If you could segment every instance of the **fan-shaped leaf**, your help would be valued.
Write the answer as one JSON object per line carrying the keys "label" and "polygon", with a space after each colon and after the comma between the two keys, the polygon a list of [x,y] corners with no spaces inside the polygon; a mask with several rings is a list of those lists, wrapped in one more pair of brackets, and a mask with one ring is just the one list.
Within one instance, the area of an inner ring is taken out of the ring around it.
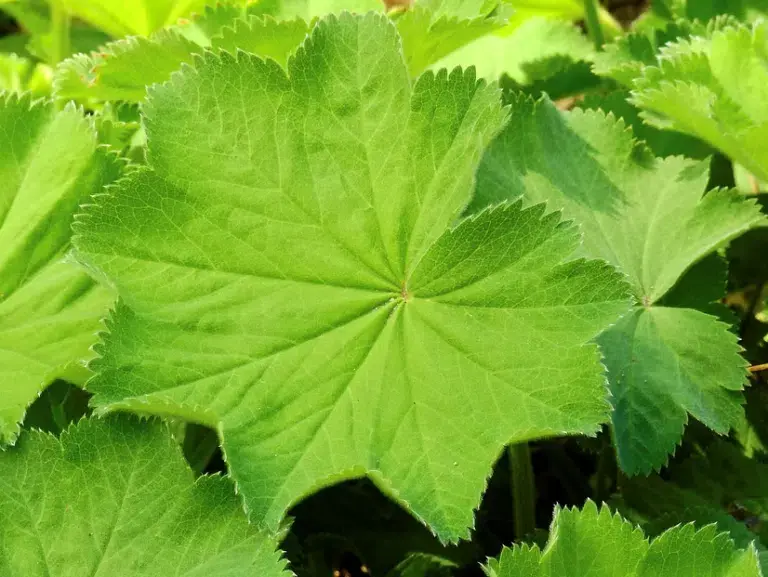
{"label": "fan-shaped leaf", "polygon": [[612,268],[598,261],[568,260],[579,243],[575,228],[539,207],[526,210],[508,203],[455,225],[468,201],[480,152],[505,120],[497,88],[477,82],[471,72],[427,74],[411,85],[394,26],[382,15],[322,19],[284,71],[273,61],[211,54],[151,93],[145,108],[150,169],[137,172],[88,209],[77,224],[79,256],[114,280],[124,301],[113,317],[91,387],[101,410],[121,408],[186,417],[218,428],[228,461],[254,520],[276,527],[288,506],[317,488],[341,479],[367,474],[447,540],[465,535],[493,462],[505,443],[573,432],[594,433],[606,416],[604,381],[595,346],[585,344],[627,309],[626,287]]}

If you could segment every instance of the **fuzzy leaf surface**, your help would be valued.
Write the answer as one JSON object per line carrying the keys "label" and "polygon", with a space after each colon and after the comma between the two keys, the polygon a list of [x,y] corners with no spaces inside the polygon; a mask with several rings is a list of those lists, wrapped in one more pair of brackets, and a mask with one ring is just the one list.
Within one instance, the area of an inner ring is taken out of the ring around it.
{"label": "fuzzy leaf surface", "polygon": [[114,280],[123,300],[113,317],[91,387],[101,410],[124,408],[185,417],[210,424],[221,432],[224,452],[254,520],[276,528],[287,508],[305,495],[341,479],[366,475],[424,520],[445,540],[465,536],[494,460],[507,442],[574,432],[593,433],[606,415],[604,379],[592,338],[628,308],[626,286],[610,266],[595,261],[567,260],[579,244],[576,229],[538,207],[526,210],[509,203],[455,225],[469,198],[480,153],[505,120],[497,88],[476,81],[472,71],[424,75],[412,85],[394,26],[382,15],[322,19],[284,71],[276,63],[247,56],[211,55],[151,93],[145,109],[150,168],[136,173],[86,211],[77,225],[79,256]]}
{"label": "fuzzy leaf surface", "polygon": [[707,37],[697,37],[668,46],[662,51],[657,66],[646,66],[635,82],[632,102],[644,110],[646,121],[660,128],[669,128],[694,135],[708,142],[745,167],[760,180],[768,180],[768,149],[765,145],[768,131],[768,24],[762,21],[751,27],[743,25],[715,31]]}
{"label": "fuzzy leaf surface", "polygon": [[94,129],[80,112],[69,106],[57,114],[52,104],[31,104],[29,97],[0,97],[0,443],[12,442],[27,407],[53,379],[63,376],[82,384],[86,375],[82,362],[92,356],[89,349],[95,342],[100,323],[114,297],[109,291],[98,286],[75,264],[62,261],[69,246],[72,218],[80,203],[116,177],[121,169],[116,160],[97,147]]}
{"label": "fuzzy leaf surface", "polygon": [[697,531],[691,525],[679,526],[669,530],[649,543],[639,529],[604,507],[598,510],[594,503],[588,501],[583,510],[571,509],[557,509],[547,544],[543,551],[536,547],[520,546],[504,550],[499,559],[492,560],[486,568],[488,577],[629,577],[687,577],[693,575],[704,577],[758,577],[762,575],[754,546],[739,551],[725,533],[718,534],[712,525]]}
{"label": "fuzzy leaf surface", "polygon": [[756,203],[730,190],[714,190],[703,196],[707,181],[707,164],[676,157],[656,160],[645,148],[637,145],[623,123],[596,111],[575,111],[564,115],[547,100],[536,102],[521,98],[513,103],[512,119],[487,152],[479,171],[473,208],[521,197],[528,203],[547,201],[549,210],[563,209],[564,214],[582,225],[585,255],[603,258],[627,273],[638,307],[600,337],[614,402],[613,422],[620,465],[628,473],[647,472],[662,465],[679,442],[688,412],[721,434],[738,422],[741,414],[740,392],[746,380],[745,366],[735,337],[714,317],[689,308],[660,307],[660,300],[695,263],[747,230],[764,222]]}
{"label": "fuzzy leaf surface", "polygon": [[238,577],[289,577],[273,539],[249,525],[229,480],[218,476],[195,479],[166,427],[157,421],[141,422],[138,418],[122,415],[99,419],[85,419],[63,433],[61,439],[36,431],[25,433],[18,446],[0,455],[0,572],[6,577],[72,577],[91,576],[152,577],[159,575]]}

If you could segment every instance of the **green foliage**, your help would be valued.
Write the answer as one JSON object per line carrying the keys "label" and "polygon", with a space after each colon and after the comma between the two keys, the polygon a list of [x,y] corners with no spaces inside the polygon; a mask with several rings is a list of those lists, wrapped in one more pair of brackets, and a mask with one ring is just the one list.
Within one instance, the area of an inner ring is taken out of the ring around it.
{"label": "green foliage", "polygon": [[26,91],[39,96],[45,96],[50,90],[50,69],[43,65],[35,65],[30,59],[18,56],[14,53],[0,55],[0,90],[21,94]]}
{"label": "green foliage", "polygon": [[[276,528],[288,505],[330,481],[367,474],[448,540],[464,536],[492,463],[505,443],[572,432],[594,433],[608,411],[596,347],[584,344],[626,310],[625,286],[613,269],[595,261],[567,260],[579,244],[575,228],[543,210],[506,203],[449,229],[468,201],[473,174],[482,149],[504,121],[497,89],[475,81],[472,73],[426,74],[411,88],[394,28],[382,17],[323,19],[289,65],[288,76],[276,64],[245,56],[211,55],[153,92],[144,108],[151,170],[138,171],[88,209],[77,223],[79,258],[102,271],[116,284],[123,300],[112,319],[91,386],[99,409],[128,408],[201,420],[221,431],[228,463],[254,519]],[[546,389],[535,385],[554,371],[558,376]],[[210,124],[197,110],[217,116],[222,124]],[[239,131],[241,126],[261,127],[255,133]]]}
{"label": "green foliage", "polygon": [[203,477],[196,481],[164,426],[156,422],[142,422],[134,417],[117,416],[102,420],[88,419],[65,431],[59,439],[41,432],[27,433],[16,447],[0,455],[0,572],[7,577],[110,575],[136,577],[177,574],[198,575],[273,577],[289,576],[271,538],[250,526],[235,498],[230,480],[219,477]]}
{"label": "green foliage", "polygon": [[644,67],[641,76],[635,81],[632,102],[646,111],[644,117],[649,123],[661,128],[669,128],[694,135],[708,142],[744,166],[761,180],[768,180],[768,149],[764,145],[768,129],[768,73],[765,66],[768,48],[768,24],[761,22],[752,27],[738,26],[715,31],[706,38],[698,37],[667,46],[657,65]]}
{"label": "green foliage", "polygon": [[[225,4],[216,9],[209,9],[189,23],[160,31],[147,38],[131,37],[110,43],[88,56],[80,54],[62,63],[56,72],[55,93],[60,98],[87,102],[94,99],[101,101],[116,100],[139,102],[145,97],[146,86],[165,81],[184,64],[190,64],[206,47],[214,51],[224,50],[234,54],[241,50],[263,58],[272,58],[285,67],[288,58],[305,38],[310,28],[308,22],[323,10],[336,11],[334,6],[324,7],[309,5],[301,9],[298,5],[263,6],[258,4],[240,9]],[[440,58],[478,38],[502,27],[505,21],[504,16],[479,12],[470,16],[452,9],[452,2],[420,3],[403,14],[395,13],[395,21],[401,37],[407,65],[412,75],[417,76]]]}
{"label": "green foliage", "polygon": [[591,502],[587,502],[583,510],[571,509],[559,509],[555,511],[549,540],[543,550],[525,545],[504,550],[498,560],[491,560],[486,571],[488,577],[526,577],[530,576],[553,577],[580,577],[586,575],[597,577],[679,577],[687,576],[710,577],[758,577],[762,575],[756,550],[752,547],[737,551],[727,534],[717,533],[712,525],[697,531],[690,525],[679,526],[669,530],[650,542],[645,539],[641,531],[604,507],[599,509]]}
{"label": "green foliage", "polygon": [[684,18],[690,20],[697,20],[703,22],[712,20],[724,15],[736,17],[740,20],[751,22],[768,14],[768,2],[764,0],[653,0],[652,12],[661,19],[678,18]]}
{"label": "green foliage", "polygon": [[[726,433],[742,416],[738,391],[743,387],[746,375],[736,339],[718,319],[684,305],[666,306],[662,299],[693,264],[750,228],[763,223],[763,217],[754,202],[746,200],[733,190],[714,190],[703,196],[707,179],[707,165],[677,157],[656,160],[644,147],[636,144],[622,122],[593,111],[576,111],[563,115],[546,100],[536,102],[522,98],[512,104],[512,118],[496,141],[489,148],[478,173],[477,188],[471,212],[495,202],[523,197],[530,204],[546,201],[550,210],[563,209],[565,215],[582,224],[584,254],[608,261],[627,273],[635,299],[635,309],[597,339],[604,354],[614,406],[612,420],[620,465],[631,474],[661,467],[680,439],[688,412],[719,433]],[[557,155],[548,150],[549,142],[559,142]]]}
{"label": "green foliage", "polygon": [[484,37],[491,33],[504,27],[507,18],[502,14],[472,13],[449,11],[444,8],[452,2],[429,2],[422,2],[398,17],[396,22],[403,44],[404,54],[409,71],[414,76],[418,76],[426,69],[458,49]]}
{"label": "green foliage", "polygon": [[117,158],[97,148],[93,127],[74,106],[58,112],[48,103],[31,104],[29,97],[0,96],[0,179],[3,183],[0,189],[0,390],[3,400],[0,410],[0,443],[13,442],[26,408],[54,378],[65,376],[81,384],[87,376],[82,363],[92,356],[90,348],[96,341],[96,333],[114,297],[110,291],[97,285],[77,267],[63,258],[69,247],[71,219],[81,202],[117,177],[122,167]]}
{"label": "green foliage", "polygon": [[[622,490],[621,507],[640,515],[644,519],[646,530],[654,534],[659,533],[676,524],[693,521],[699,526],[715,523],[720,531],[728,531],[738,547],[747,547],[753,542],[758,549],[762,559],[766,558],[766,545],[768,541],[768,488],[766,484],[768,466],[754,459],[747,458],[736,445],[720,441],[707,446],[706,454],[692,455],[671,466],[666,481],[655,475],[645,478],[640,477],[629,480]],[[763,560],[762,566],[765,571],[766,565]]]}
{"label": "green foliage", "polygon": [[768,287],[765,214],[768,30],[765,0],[654,0],[634,14],[629,3],[562,0],[0,0],[0,576],[185,575],[335,577],[460,577],[486,571],[490,576],[757,577],[768,569]]}
{"label": "green foliage", "polygon": [[131,34],[148,35],[165,26],[175,23],[179,18],[201,9],[205,6],[206,0],[58,0],[71,13],[113,36],[117,37]]}
{"label": "green foliage", "polygon": [[480,76],[491,80],[506,76],[518,83],[525,85],[551,77],[564,68],[576,62],[591,60],[595,51],[588,39],[571,23],[538,17],[529,19],[521,23],[513,23],[497,34],[485,36],[437,63],[434,68],[462,66],[475,66]]}

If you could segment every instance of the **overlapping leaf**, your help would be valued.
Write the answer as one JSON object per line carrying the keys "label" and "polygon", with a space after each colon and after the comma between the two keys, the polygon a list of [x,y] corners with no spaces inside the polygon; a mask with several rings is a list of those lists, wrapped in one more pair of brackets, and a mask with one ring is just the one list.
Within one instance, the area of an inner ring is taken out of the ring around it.
{"label": "overlapping leaf", "polygon": [[65,61],[57,68],[54,83],[55,93],[59,98],[86,101],[90,99],[139,102],[144,98],[147,85],[164,81],[185,62],[191,62],[193,54],[202,51],[202,47],[173,30],[161,30],[150,38],[131,37],[108,44],[103,50],[90,56],[79,54]]}
{"label": "overlapping leaf", "polygon": [[762,577],[756,550],[751,546],[739,551],[725,533],[718,534],[712,525],[697,531],[690,525],[679,526],[669,530],[649,543],[640,531],[604,507],[600,509],[588,501],[583,510],[569,509],[556,509],[548,543],[543,550],[525,545],[503,550],[499,559],[491,561],[486,569],[488,577],[611,577]]}
{"label": "overlapping leaf", "polygon": [[618,90],[605,94],[590,94],[577,103],[577,107],[599,110],[622,119],[625,124],[632,129],[633,134],[638,140],[642,140],[656,157],[683,156],[696,159],[702,159],[712,156],[714,149],[706,143],[691,135],[671,130],[663,130],[649,125],[642,120],[639,109],[628,102],[629,94],[628,90]]}
{"label": "overlapping leaf", "polygon": [[203,477],[195,481],[174,440],[160,422],[141,422],[135,417],[118,416],[102,420],[84,420],[63,433],[61,439],[35,431],[25,434],[19,446],[0,454],[0,573],[5,577],[77,577],[88,576],[155,577],[159,575],[215,575],[219,577],[289,577],[273,540],[248,524],[229,480],[219,477]]}
{"label": "overlapping leaf", "polygon": [[560,71],[569,64],[591,60],[594,50],[589,40],[572,23],[540,17],[533,17],[519,23],[513,21],[507,28],[496,34],[488,35],[470,44],[438,62],[434,68],[462,66],[475,66],[478,71],[478,75],[488,79],[497,79],[504,75],[508,76],[520,84],[526,84],[549,77]]}
{"label": "overlapping leaf", "polygon": [[151,94],[145,107],[150,169],[137,172],[87,209],[77,224],[79,256],[115,281],[123,300],[112,319],[91,386],[99,410],[123,408],[186,417],[218,428],[229,466],[254,521],[276,527],[288,506],[325,484],[366,474],[447,540],[465,535],[492,464],[505,443],[574,432],[593,433],[607,416],[604,378],[595,346],[585,344],[627,309],[626,287],[612,267],[596,261],[567,260],[578,246],[577,229],[538,207],[523,210],[519,204],[506,204],[455,224],[468,201],[480,153],[504,121],[497,88],[476,82],[472,71],[424,75],[412,86],[394,26],[382,15],[322,19],[284,72],[274,61],[210,54]]}
{"label": "overlapping leaf", "polygon": [[611,78],[630,88],[635,79],[640,76],[644,67],[658,64],[657,56],[659,49],[670,42],[696,34],[702,34],[706,32],[706,27],[697,22],[693,23],[684,20],[671,23],[664,27],[646,32],[635,32],[619,37],[612,43],[606,45],[603,51],[595,53],[593,70],[597,74]]}
{"label": "overlapping leaf", "polygon": [[480,38],[485,37],[496,31],[503,29],[510,11],[503,3],[497,6],[494,13],[487,12],[489,7],[494,7],[495,2],[483,2],[481,6],[477,6],[472,2],[460,2],[445,0],[418,2],[395,21],[402,39],[406,62],[412,76],[416,76],[448,55]]}
{"label": "overlapping leaf", "polygon": [[662,299],[694,263],[763,220],[757,206],[734,191],[714,190],[703,196],[707,181],[707,164],[676,157],[658,160],[637,144],[621,122],[595,111],[558,112],[550,102],[519,99],[513,103],[512,120],[488,151],[479,170],[473,210],[502,200],[523,197],[529,204],[547,201],[549,210],[561,209],[583,227],[585,255],[607,259],[626,273],[632,285],[637,307],[598,339],[604,353],[614,405],[612,420],[620,466],[629,473],[646,472],[661,466],[679,442],[688,413],[722,434],[741,419],[741,391],[746,379],[745,362],[741,359],[736,337],[714,317],[689,307],[667,306]]}
{"label": "overlapping leaf", "polygon": [[706,38],[698,37],[669,46],[662,52],[658,65],[645,67],[641,77],[636,80],[632,102],[645,110],[645,121],[662,128],[669,128],[692,134],[708,142],[745,167],[760,180],[768,180],[768,149],[765,145],[768,132],[768,23],[761,21],[750,28],[746,26],[730,27],[716,31]]}
{"label": "overlapping leaf", "polygon": [[[284,66],[288,57],[304,39],[310,27],[307,22],[316,17],[319,10],[335,11],[345,9],[365,11],[367,5],[348,1],[322,7],[318,5],[299,3],[256,4],[240,9],[226,5],[205,11],[202,15],[186,25],[160,31],[148,38],[132,37],[111,43],[89,56],[78,55],[62,63],[57,70],[55,84],[56,94],[61,98],[83,101],[90,99],[140,102],[145,96],[146,86],[166,81],[172,73],[205,49],[235,51],[242,50],[261,57],[273,58]],[[452,2],[418,3],[403,14],[395,15],[409,71],[415,76],[447,54],[503,26],[506,21],[502,15],[492,15],[481,12],[468,16],[447,6]],[[377,0],[367,8],[383,11],[383,5]]]}
{"label": "overlapping leaf", "polygon": [[118,176],[120,166],[116,160],[97,147],[93,126],[72,106],[57,114],[52,104],[31,105],[29,97],[0,97],[0,443],[12,441],[27,407],[50,381],[61,375],[81,383],[86,375],[81,362],[91,357],[90,348],[113,296],[108,290],[97,286],[76,264],[62,262],[69,245],[72,215],[82,201]]}
{"label": "overlapping leaf", "polygon": [[651,7],[654,16],[661,19],[684,18],[690,20],[696,20],[706,22],[722,16],[728,16],[735,17],[742,21],[747,21],[751,22],[759,18],[764,18],[768,13],[768,2],[763,0],[654,0]]}

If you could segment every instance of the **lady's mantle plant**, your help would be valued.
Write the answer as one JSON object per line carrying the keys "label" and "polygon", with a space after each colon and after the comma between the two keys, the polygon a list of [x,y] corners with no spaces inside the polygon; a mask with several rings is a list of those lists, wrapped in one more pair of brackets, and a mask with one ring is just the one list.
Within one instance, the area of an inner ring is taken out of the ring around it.
{"label": "lady's mantle plant", "polygon": [[[0,577],[44,577],[196,575],[277,577],[345,575],[358,543],[357,573],[391,577],[454,576],[454,561],[464,568],[496,577],[759,577],[768,560],[768,500],[760,458],[768,444],[759,386],[744,391],[747,362],[761,356],[758,316],[768,275],[748,274],[741,350],[728,312],[719,304],[728,275],[732,300],[739,273],[726,271],[725,245],[766,222],[757,202],[729,188],[720,163],[662,156],[672,149],[700,159],[715,147],[750,171],[757,187],[763,174],[765,24],[748,28],[731,18],[647,25],[602,51],[596,11],[586,10],[595,46],[572,24],[538,18],[541,3],[518,0],[514,17],[503,1],[424,0],[381,14],[324,16],[340,7],[383,10],[377,0],[221,2],[205,6],[204,0],[55,0],[48,10],[28,0],[0,0],[17,21],[0,18],[0,49],[28,35],[28,53],[10,60],[35,69],[43,84],[7,71],[8,57],[0,54],[0,86],[52,89],[53,101],[33,102],[29,96],[0,96],[0,444]],[[78,421],[54,400],[55,378],[88,388],[95,413]],[[506,506],[511,480],[516,545],[496,556],[509,537],[487,544],[488,509]],[[564,95],[588,95],[583,105],[618,111],[560,111],[546,98],[534,99],[509,88],[531,92],[546,85]],[[388,530],[366,526],[365,510],[343,518],[357,494],[382,500]],[[556,509],[547,542],[534,529],[550,522],[534,509],[535,489],[541,499],[586,505]],[[593,436],[607,423],[612,440],[555,440],[535,445],[534,476],[527,441],[576,434]],[[557,0],[544,9],[576,16],[595,2]],[[60,438],[38,431],[41,407],[51,412]],[[114,40],[89,55],[65,56],[107,34]],[[473,68],[433,71],[451,60],[484,65],[479,82]],[[655,18],[680,13],[661,0],[649,12]],[[591,496],[643,525],[644,532],[587,497]],[[598,465],[588,473],[570,461],[572,453]],[[331,534],[305,527],[329,515]],[[509,443],[510,474],[495,462]],[[359,480],[319,492],[329,485],[366,476],[384,493]],[[542,480],[542,459],[560,481]],[[546,493],[566,476],[575,484]],[[651,142],[637,143],[625,123]],[[706,426],[685,428],[690,414]],[[762,257],[740,248],[753,266]],[[603,75],[633,90],[623,94]],[[714,438],[735,429],[734,440]]]}
{"label": "lady's mantle plant", "polygon": [[620,274],[602,261],[572,260],[580,239],[575,226],[543,210],[505,203],[457,223],[471,196],[473,177],[483,149],[506,120],[496,88],[476,81],[471,71],[432,74],[410,81],[394,27],[382,15],[322,19],[284,71],[275,63],[244,55],[208,54],[151,92],[144,108],[149,163],[94,200],[75,223],[77,257],[113,282],[121,297],[93,368],[97,374],[89,386],[99,411],[123,409],[196,420],[219,430],[226,459],[253,521],[276,529],[288,507],[324,484],[366,474],[449,541],[466,535],[491,468],[505,443],[568,433],[594,434],[609,412],[597,345],[587,343],[629,308],[627,288]]}

